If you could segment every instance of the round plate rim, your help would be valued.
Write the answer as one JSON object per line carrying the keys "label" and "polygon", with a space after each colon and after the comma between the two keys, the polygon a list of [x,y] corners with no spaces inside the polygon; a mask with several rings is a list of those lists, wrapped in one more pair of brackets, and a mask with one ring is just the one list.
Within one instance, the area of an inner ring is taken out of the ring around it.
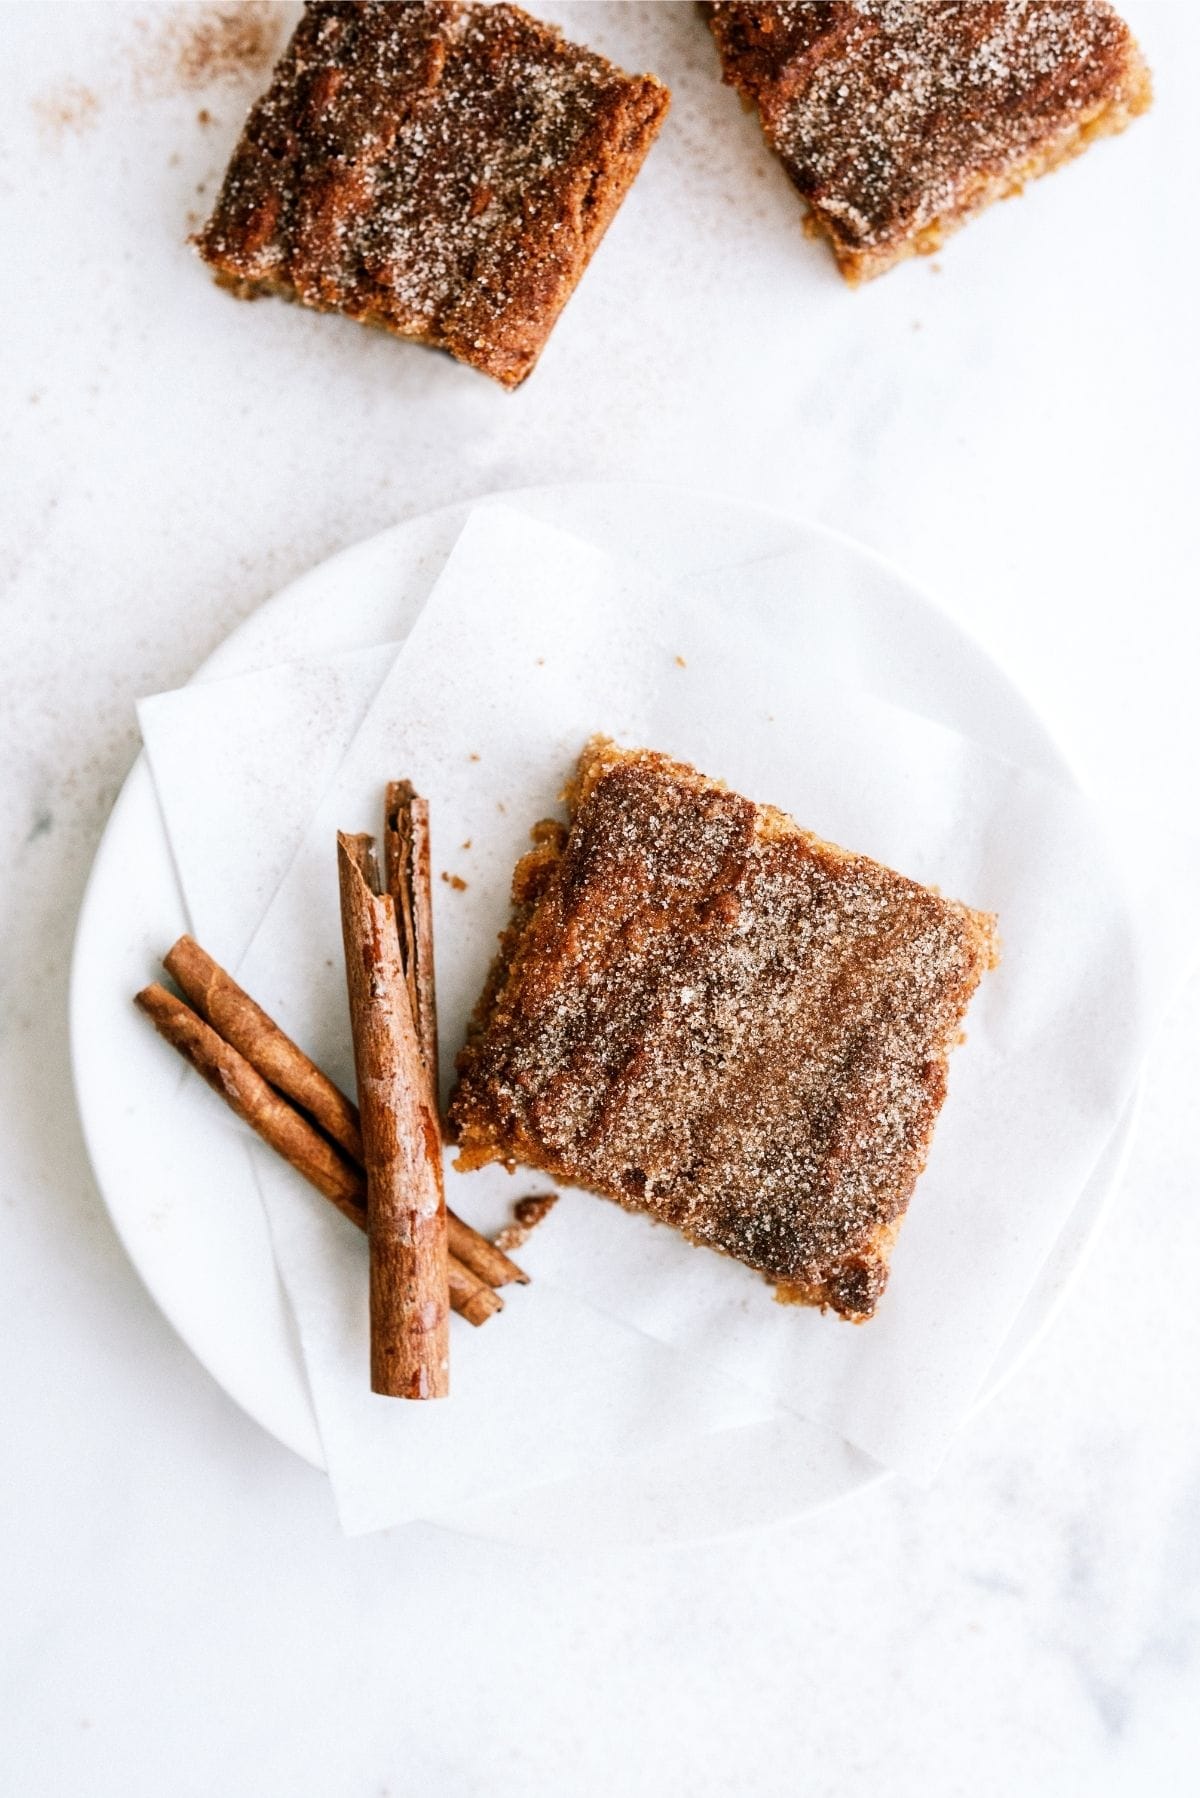
{"label": "round plate rim", "polygon": [[[382,548],[386,540],[465,516],[477,504],[545,501],[564,494],[656,493],[690,503],[703,502],[744,515],[755,515],[799,539],[816,538],[870,564],[920,607],[935,614],[941,629],[969,656],[984,663],[1039,739],[1047,764],[1076,788],[1087,791],[1072,757],[992,649],[983,645],[956,617],[880,552],[837,529],[758,502],[669,483],[612,480],[537,484],[458,501],[398,521],[341,549],[292,579],[239,622],[196,667],[188,683],[235,671],[240,647],[267,634],[274,622],[296,606],[305,586],[335,578],[338,569]],[[93,857],[79,910],[69,976],[69,1053],[77,1110],[93,1174],[118,1238],[154,1301],[171,1326],[239,1407],[277,1440],[315,1468],[323,1470],[324,1462],[306,1391],[307,1427],[303,1431],[237,1390],[207,1364],[172,1301],[143,1269],[137,1246],[101,1179],[93,1125],[85,1098],[86,1076],[78,1019],[83,1006],[84,966],[89,924],[125,814],[137,801],[139,784],[151,780],[144,751],[139,751],[118,793]],[[1100,1200],[1096,1203],[1045,1306],[1019,1341],[1006,1343],[973,1409],[975,1415],[1013,1376],[1053,1326],[1119,1186],[1131,1148],[1141,1096],[1138,1087],[1104,1155],[1110,1164]],[[819,1500],[790,1515],[811,1514],[889,1476],[865,1461],[861,1477],[842,1492]],[[696,1532],[686,1540],[700,1541],[754,1526],[739,1522],[725,1530]]]}

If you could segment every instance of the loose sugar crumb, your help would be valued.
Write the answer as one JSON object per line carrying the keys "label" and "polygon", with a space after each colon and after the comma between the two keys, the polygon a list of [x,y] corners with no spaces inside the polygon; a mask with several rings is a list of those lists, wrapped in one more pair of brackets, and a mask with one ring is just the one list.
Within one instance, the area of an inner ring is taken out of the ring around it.
{"label": "loose sugar crumb", "polygon": [[557,1202],[559,1195],[556,1191],[544,1194],[531,1195],[518,1200],[513,1207],[513,1221],[503,1227],[496,1238],[496,1246],[507,1254],[511,1254],[523,1246],[534,1230],[549,1214]]}

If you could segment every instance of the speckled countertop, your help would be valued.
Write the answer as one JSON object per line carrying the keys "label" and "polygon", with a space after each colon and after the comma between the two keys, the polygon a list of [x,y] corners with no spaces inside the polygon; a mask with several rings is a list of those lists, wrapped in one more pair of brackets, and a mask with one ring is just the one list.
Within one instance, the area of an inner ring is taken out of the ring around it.
{"label": "speckled countertop", "polygon": [[1048,716],[1096,788],[1154,820],[1195,818],[1197,658],[1195,240],[1179,184],[1191,161],[1200,21],[1176,0],[1129,0],[1160,96],[1149,119],[975,225],[940,256],[851,295],[799,229],[795,201],[733,97],[717,85],[708,37],[690,5],[545,5],[600,49],[668,80],[676,101],[662,138],[528,386],[513,397],[446,359],[280,305],[238,306],[212,287],[182,241],[212,188],[290,9],[241,8],[232,31],[209,7],[5,7],[0,149],[4,316],[0,348],[3,916],[0,1024],[3,1418],[0,1785],[13,1794],[321,1798],[588,1793],[837,1794],[860,1782],[907,1794],[1097,1794],[1192,1790],[1200,1773],[1200,1456],[1193,1389],[1200,1330],[1184,1271],[1200,1259],[1197,987],[1175,1006],[1149,1068],[1141,1127],[1115,1208],[1049,1339],[959,1443],[931,1493],[888,1483],[809,1521],[703,1548],[582,1560],[519,1552],[422,1528],[346,1542],[322,1482],[236,1410],[159,1317],[115,1239],[86,1165],[70,1094],[64,1003],[72,927],[95,842],[136,749],[133,698],[181,681],[231,627],[294,573],[397,518],[490,490],[573,477],[663,478],[753,497],[845,530],[894,558],[997,654]]}

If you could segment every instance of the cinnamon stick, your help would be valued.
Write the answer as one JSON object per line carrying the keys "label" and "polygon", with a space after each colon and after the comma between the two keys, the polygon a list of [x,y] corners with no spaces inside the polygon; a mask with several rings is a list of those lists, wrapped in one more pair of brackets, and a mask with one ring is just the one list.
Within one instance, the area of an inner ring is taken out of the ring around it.
{"label": "cinnamon stick", "polygon": [[338,833],[337,851],[344,951],[366,1173],[370,1275],[371,1384],[376,1393],[413,1399],[441,1398],[449,1391],[447,1238],[440,1129],[430,1099],[400,951],[395,904],[381,891],[371,838]]}
{"label": "cinnamon stick", "polygon": [[306,1111],[320,1129],[361,1166],[362,1142],[357,1108],[237,983],[188,935],[181,936],[163,958],[163,965],[195,1009],[225,1041],[237,1049],[270,1084]]}
{"label": "cinnamon stick", "polygon": [[365,1215],[362,1175],[262,1077],[249,1061],[181,1000],[155,982],[137,994],[134,1002],[150,1017],[156,1028],[191,1064],[202,1077],[249,1126],[344,1213],[358,1223]]}
{"label": "cinnamon stick", "polygon": [[[366,1181],[360,1169],[347,1163],[325,1138],[263,1079],[250,1062],[177,997],[156,982],[139,992],[134,999],[162,1035],[251,1128],[363,1231],[367,1230]],[[502,1299],[479,1276],[452,1256],[448,1267],[451,1306],[475,1326],[504,1307]]]}
{"label": "cinnamon stick", "polygon": [[529,1277],[505,1251],[462,1220],[447,1206],[447,1226],[449,1247],[453,1255],[491,1289],[511,1283],[529,1284]]}
{"label": "cinnamon stick", "polygon": [[[162,962],[198,1013],[277,1090],[297,1103],[361,1170],[364,1161],[358,1109],[214,959],[186,934],[165,955]],[[447,1207],[449,1251],[489,1287],[528,1282],[528,1275],[507,1255]],[[428,992],[433,1003],[431,915],[423,935],[429,946],[423,959],[429,970]],[[429,887],[427,855],[424,886]],[[436,1029],[434,1025],[433,1052],[436,1061]]]}
{"label": "cinnamon stick", "polygon": [[[395,906],[401,953],[432,1109],[438,1115],[439,1065],[433,942],[432,883],[428,802],[405,780],[388,783],[385,808],[385,880]],[[492,1288],[511,1282],[528,1284],[528,1276],[504,1251],[448,1211],[449,1241],[452,1252]]]}
{"label": "cinnamon stick", "polygon": [[437,1022],[433,950],[432,887],[428,804],[406,780],[388,784],[385,813],[385,885],[395,904],[402,956],[421,1053],[436,1112],[439,1081]]}
{"label": "cinnamon stick", "polygon": [[450,1300],[453,1309],[473,1326],[479,1326],[491,1316],[502,1309],[504,1302],[496,1291],[452,1254],[448,1259],[448,1280]]}

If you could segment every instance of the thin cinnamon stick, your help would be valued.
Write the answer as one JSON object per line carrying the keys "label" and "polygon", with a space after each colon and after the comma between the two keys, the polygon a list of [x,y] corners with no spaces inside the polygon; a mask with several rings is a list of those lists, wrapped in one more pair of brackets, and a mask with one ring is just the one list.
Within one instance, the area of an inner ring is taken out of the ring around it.
{"label": "thin cinnamon stick", "polygon": [[362,1141],[357,1108],[191,936],[181,936],[163,958],[163,965],[195,1009],[225,1041],[237,1049],[271,1085],[302,1108],[324,1132],[358,1164],[362,1166]]}
{"label": "thin cinnamon stick", "polygon": [[[274,1087],[301,1107],[347,1154],[360,1170],[363,1166],[362,1141],[358,1109],[214,959],[187,934],[166,953],[162,962],[198,1013]],[[489,1287],[528,1282],[528,1277],[515,1262],[447,1207],[449,1251]],[[431,918],[426,934],[432,996]]]}
{"label": "thin cinnamon stick", "polygon": [[[248,1060],[177,997],[155,982],[137,994],[134,1001],[148,1015],[161,1035],[180,1053],[241,1118],[364,1233],[367,1229],[366,1181],[361,1170],[349,1163],[264,1080]],[[470,1269],[451,1256],[448,1273],[452,1307],[475,1326],[504,1307],[501,1298]]]}
{"label": "thin cinnamon stick", "polygon": [[362,1175],[258,1073],[248,1060],[180,999],[155,982],[137,994],[134,1002],[150,1017],[159,1033],[175,1047],[207,1082],[245,1122],[343,1212],[357,1222],[365,1216]]}
{"label": "thin cinnamon stick", "polygon": [[372,1390],[381,1394],[422,1400],[445,1396],[449,1389],[447,1237],[440,1130],[430,1100],[401,957],[395,907],[390,895],[381,893],[371,838],[338,833],[337,852],[344,950],[367,1185]]}
{"label": "thin cinnamon stick", "polygon": [[448,1282],[451,1305],[456,1312],[474,1326],[481,1325],[491,1316],[502,1309],[504,1302],[496,1291],[473,1271],[452,1255],[448,1259]]}
{"label": "thin cinnamon stick", "polygon": [[447,1207],[448,1242],[452,1254],[490,1288],[512,1283],[529,1284],[529,1276],[506,1252],[461,1219]]}

